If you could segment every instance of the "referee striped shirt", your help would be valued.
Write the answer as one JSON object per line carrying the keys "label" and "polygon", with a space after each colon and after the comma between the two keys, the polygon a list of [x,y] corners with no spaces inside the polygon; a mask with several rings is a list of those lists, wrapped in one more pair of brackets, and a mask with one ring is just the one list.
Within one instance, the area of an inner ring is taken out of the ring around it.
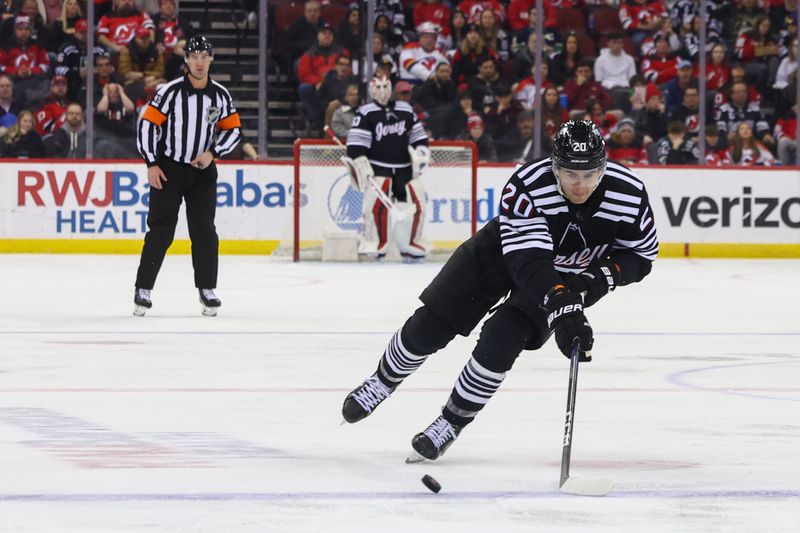
{"label": "referee striped shirt", "polygon": [[233,151],[241,139],[241,124],[231,96],[227,89],[209,77],[206,88],[196,90],[185,75],[164,85],[159,89],[145,108],[138,126],[137,146],[148,167],[156,165],[159,155],[180,163],[189,164],[199,155],[209,149],[216,159]]}

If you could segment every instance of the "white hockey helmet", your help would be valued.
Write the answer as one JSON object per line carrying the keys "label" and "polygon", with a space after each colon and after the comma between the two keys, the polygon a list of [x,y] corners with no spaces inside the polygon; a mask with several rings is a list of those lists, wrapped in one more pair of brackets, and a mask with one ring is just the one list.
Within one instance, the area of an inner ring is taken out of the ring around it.
{"label": "white hockey helmet", "polygon": [[386,106],[392,96],[392,82],[387,76],[373,77],[369,85],[369,93],[374,102],[381,106]]}

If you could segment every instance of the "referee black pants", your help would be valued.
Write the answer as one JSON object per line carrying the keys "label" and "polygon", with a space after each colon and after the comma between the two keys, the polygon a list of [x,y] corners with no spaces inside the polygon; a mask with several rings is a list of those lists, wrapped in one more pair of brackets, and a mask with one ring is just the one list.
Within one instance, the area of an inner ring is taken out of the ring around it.
{"label": "referee black pants", "polygon": [[199,288],[216,288],[218,268],[218,249],[219,243],[215,225],[217,169],[213,162],[205,169],[200,169],[161,158],[158,163],[168,181],[162,183],[162,189],[150,188],[149,211],[147,221],[149,230],[145,236],[135,287],[146,289],[152,289],[166,253],[173,240],[182,198],[186,200],[186,211],[191,247],[195,286]]}

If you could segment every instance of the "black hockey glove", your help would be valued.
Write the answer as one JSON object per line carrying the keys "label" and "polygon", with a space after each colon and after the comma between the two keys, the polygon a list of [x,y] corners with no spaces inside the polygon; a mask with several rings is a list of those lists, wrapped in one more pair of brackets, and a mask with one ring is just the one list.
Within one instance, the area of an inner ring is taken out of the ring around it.
{"label": "black hockey glove", "polygon": [[592,264],[592,265],[580,274],[570,277],[566,282],[567,287],[572,291],[584,294],[583,302],[585,307],[587,308],[593,305],[609,292],[614,290],[619,283],[621,277],[619,266],[611,261],[606,260],[602,260]]}
{"label": "black hockey glove", "polygon": [[547,325],[554,330],[557,344],[561,352],[567,357],[571,357],[571,346],[574,339],[578,339],[581,351],[580,358],[582,362],[591,361],[591,351],[593,344],[593,332],[583,312],[583,305],[580,294],[571,291],[563,285],[556,285],[546,295],[544,301],[544,307],[547,313]]}

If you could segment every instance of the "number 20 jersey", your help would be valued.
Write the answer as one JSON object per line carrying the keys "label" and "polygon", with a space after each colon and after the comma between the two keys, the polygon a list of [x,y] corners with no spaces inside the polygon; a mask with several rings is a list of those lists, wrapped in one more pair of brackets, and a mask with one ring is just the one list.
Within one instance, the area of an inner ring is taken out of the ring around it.
{"label": "number 20 jersey", "polygon": [[550,158],[527,163],[515,171],[503,190],[498,218],[502,253],[507,267],[516,285],[539,302],[550,288],[561,281],[561,274],[580,273],[595,260],[609,258],[621,268],[622,285],[639,281],[649,273],[652,262],[658,254],[658,241],[655,222],[644,185],[626,166],[608,161],[606,172],[597,188],[584,204],[576,205],[567,200],[559,193]]}

